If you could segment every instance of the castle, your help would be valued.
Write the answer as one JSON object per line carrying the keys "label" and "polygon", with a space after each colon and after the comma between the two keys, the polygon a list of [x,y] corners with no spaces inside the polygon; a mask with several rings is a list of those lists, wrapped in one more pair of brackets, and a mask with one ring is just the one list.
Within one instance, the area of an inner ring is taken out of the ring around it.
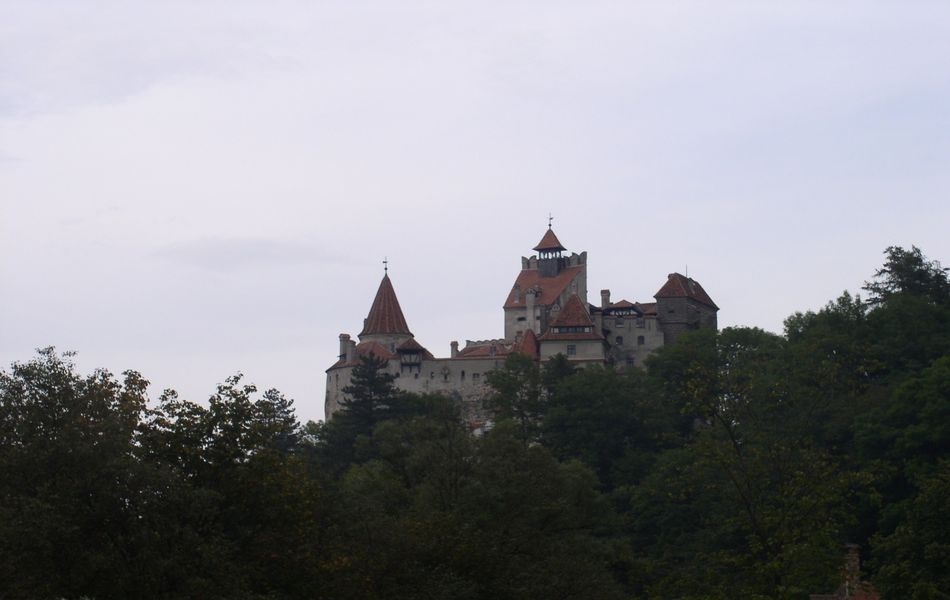
{"label": "castle", "polygon": [[605,364],[621,368],[637,365],[659,347],[674,342],[679,335],[691,329],[717,328],[717,307],[698,282],[678,273],[671,273],[650,304],[611,299],[609,289],[601,290],[599,306],[587,303],[587,252],[564,255],[565,249],[549,225],[540,242],[533,249],[538,254],[521,260],[521,269],[504,303],[504,338],[465,342],[463,349],[453,340],[449,357],[437,358],[414,339],[401,309],[387,270],[356,342],[347,333],[340,334],[339,360],[327,370],[325,413],[328,420],[341,406],[344,388],[349,385],[352,370],[363,356],[372,355],[387,362],[386,370],[396,376],[395,385],[403,391],[446,394],[460,401],[465,416],[474,427],[484,418],[482,402],[489,391],[485,378],[487,372],[502,367],[508,354],[521,353],[539,362],[560,354],[576,365]]}

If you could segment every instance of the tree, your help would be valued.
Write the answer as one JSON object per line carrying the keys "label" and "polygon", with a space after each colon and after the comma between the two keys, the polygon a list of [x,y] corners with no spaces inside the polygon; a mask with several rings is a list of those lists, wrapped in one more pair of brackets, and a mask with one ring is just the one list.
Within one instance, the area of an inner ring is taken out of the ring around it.
{"label": "tree", "polygon": [[361,357],[360,364],[353,368],[350,384],[343,389],[345,396],[340,409],[329,422],[312,429],[316,443],[314,457],[331,473],[339,477],[353,462],[370,460],[376,453],[372,438],[373,433],[378,424],[388,419],[410,415],[416,408],[394,385],[395,375],[385,372],[387,362],[370,355]]}
{"label": "tree", "polygon": [[819,590],[833,573],[840,542],[837,535],[846,513],[848,493],[854,479],[810,436],[815,423],[808,418],[812,400],[789,377],[787,346],[783,339],[757,329],[729,328],[720,332],[684,336],[675,346],[660,352],[648,363],[651,376],[661,377],[669,402],[696,418],[694,430],[687,445],[663,453],[641,486],[628,490],[630,526],[633,547],[647,548],[654,560],[643,563],[653,582],[646,588],[661,596],[703,597],[798,598],[814,586]]}
{"label": "tree", "polygon": [[950,301],[950,282],[947,275],[948,269],[942,267],[938,261],[927,259],[918,247],[912,246],[910,251],[898,246],[890,246],[884,252],[887,257],[883,266],[874,273],[875,280],[864,284],[863,288],[871,294],[869,300],[872,305],[884,305],[893,297],[900,294],[917,296],[939,305],[947,305]]}
{"label": "tree", "polygon": [[135,459],[139,420],[145,408],[147,381],[134,371],[127,371],[121,382],[103,369],[86,376],[77,375],[69,353],[58,355],[53,348],[40,349],[36,358],[25,363],[14,363],[10,371],[0,371],[0,529],[0,577],[7,597],[116,597],[136,595],[137,582],[150,579],[150,565],[140,560],[147,533],[140,526],[140,515],[150,501],[154,481]]}
{"label": "tree", "polygon": [[520,353],[513,353],[506,358],[503,368],[489,372],[486,378],[493,391],[488,403],[498,420],[510,420],[517,424],[520,439],[526,445],[538,439],[539,427],[543,415],[546,397],[542,384],[541,369],[530,357]]}
{"label": "tree", "polygon": [[873,541],[874,563],[879,569],[875,580],[886,598],[906,598],[910,600],[938,600],[950,597],[950,504],[946,501],[950,494],[950,461],[944,460],[938,464],[933,472],[918,479],[918,492],[906,508],[906,516],[892,533],[878,535]]}
{"label": "tree", "polygon": [[620,484],[634,484],[649,471],[658,452],[665,448],[682,443],[692,421],[680,415],[672,403],[664,402],[654,381],[642,369],[630,369],[622,372],[612,369],[588,368],[562,379],[549,399],[541,436],[542,442],[561,460],[579,459],[594,470],[603,485],[609,490]]}

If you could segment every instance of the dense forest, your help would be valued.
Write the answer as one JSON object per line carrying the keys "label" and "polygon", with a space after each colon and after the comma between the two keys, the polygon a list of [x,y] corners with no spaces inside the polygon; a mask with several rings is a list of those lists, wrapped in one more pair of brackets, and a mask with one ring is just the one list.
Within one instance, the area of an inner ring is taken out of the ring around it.
{"label": "dense forest", "polygon": [[516,354],[490,376],[495,427],[474,437],[461,422],[456,404],[446,398],[403,394],[372,359],[357,367],[345,410],[328,423],[297,423],[292,402],[273,389],[262,393],[235,375],[205,402],[186,401],[170,390],[150,402],[141,374],[78,373],[68,356],[49,349],[0,373],[0,598],[498,599],[561,598],[800,599],[838,587],[845,543],[860,544],[864,574],[888,600],[950,598],[950,282],[945,269],[916,249],[890,248],[860,297],[845,293],[818,312],[795,313],[786,320],[783,336],[748,327],[695,332],[654,354],[645,370],[575,369],[561,356],[541,365]]}

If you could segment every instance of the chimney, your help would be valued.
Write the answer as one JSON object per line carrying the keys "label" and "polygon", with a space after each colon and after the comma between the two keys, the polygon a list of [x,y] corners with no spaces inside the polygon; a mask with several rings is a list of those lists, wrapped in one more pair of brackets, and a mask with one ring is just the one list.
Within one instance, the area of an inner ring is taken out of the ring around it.
{"label": "chimney", "polygon": [[610,289],[603,289],[600,291],[601,297],[601,308],[605,309],[609,307],[610,303]]}
{"label": "chimney", "polygon": [[450,356],[451,358],[455,358],[458,356],[458,352],[459,342],[457,341],[451,341],[450,346],[451,350],[450,351]]}
{"label": "chimney", "polygon": [[339,357],[342,361],[347,359],[348,350],[350,339],[350,335],[342,332],[339,336]]}
{"label": "chimney", "polygon": [[525,296],[526,318],[527,326],[537,333],[536,326],[536,321],[534,313],[535,295],[535,291],[533,288],[529,288],[526,292]]}

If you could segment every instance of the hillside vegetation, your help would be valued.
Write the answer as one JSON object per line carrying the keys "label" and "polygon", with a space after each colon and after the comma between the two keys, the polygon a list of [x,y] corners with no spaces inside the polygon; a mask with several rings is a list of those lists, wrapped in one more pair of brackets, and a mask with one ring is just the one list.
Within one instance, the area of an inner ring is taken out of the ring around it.
{"label": "hillside vegetation", "polygon": [[950,284],[945,270],[916,249],[891,248],[865,289],[866,298],[844,294],[819,311],[790,315],[781,336],[750,327],[696,332],[653,355],[646,370],[574,369],[562,356],[540,366],[517,354],[490,376],[496,423],[484,436],[471,436],[448,398],[402,394],[371,359],[357,366],[345,409],[330,424],[298,424],[290,401],[274,390],[262,393],[236,376],[224,382],[206,404],[185,401],[169,390],[151,404],[146,399],[147,381],[136,372],[79,374],[67,356],[48,349],[0,374],[0,598],[495,599],[571,598],[800,599],[838,586],[844,543],[860,544],[866,577],[889,599],[950,598]]}

